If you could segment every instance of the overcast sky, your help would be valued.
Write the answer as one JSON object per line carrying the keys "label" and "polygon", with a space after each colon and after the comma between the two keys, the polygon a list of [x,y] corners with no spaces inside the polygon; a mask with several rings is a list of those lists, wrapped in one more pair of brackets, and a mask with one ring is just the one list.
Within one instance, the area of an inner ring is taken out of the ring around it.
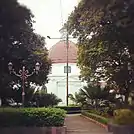
{"label": "overcast sky", "polygon": [[[44,37],[48,36],[55,37],[59,37],[62,35],[59,32],[59,31],[62,26],[62,19],[64,24],[65,20],[66,21],[69,15],[74,8],[78,3],[79,0],[17,0],[21,3],[25,5],[29,8],[30,8],[34,15],[35,15],[35,19],[36,23],[34,26],[36,32],[44,36]],[[57,42],[59,40],[52,40],[46,39],[47,47],[49,48]],[[62,16],[61,13],[61,6],[59,5],[62,5]]]}

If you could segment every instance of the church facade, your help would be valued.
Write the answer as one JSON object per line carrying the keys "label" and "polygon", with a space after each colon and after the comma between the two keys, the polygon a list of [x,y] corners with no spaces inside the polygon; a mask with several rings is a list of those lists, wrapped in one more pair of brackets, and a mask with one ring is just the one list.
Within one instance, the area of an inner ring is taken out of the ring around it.
{"label": "church facade", "polygon": [[[67,83],[66,85],[67,79],[67,68],[66,64],[67,60],[67,51],[66,42],[63,40],[61,40],[52,47],[49,51],[49,58],[51,59],[52,63],[52,68],[50,73],[48,77],[49,79],[49,81],[47,85],[47,92],[49,93],[53,93],[59,97],[61,100],[62,98],[62,103],[59,104],[62,105],[66,105],[66,95],[67,97],[66,91]],[[69,41],[68,56],[68,70],[69,74],[68,81],[68,90],[69,94],[74,94],[79,91],[79,89],[83,87],[83,83],[79,80],[80,70],[77,65],[77,48],[75,44],[73,42]],[[71,101],[68,102],[71,103]]]}

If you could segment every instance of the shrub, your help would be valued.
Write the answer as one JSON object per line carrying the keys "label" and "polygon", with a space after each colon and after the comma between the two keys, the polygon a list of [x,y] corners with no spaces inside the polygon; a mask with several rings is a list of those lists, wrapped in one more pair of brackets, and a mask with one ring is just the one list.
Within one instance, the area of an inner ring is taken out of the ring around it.
{"label": "shrub", "polygon": [[50,93],[43,93],[39,91],[35,94],[34,99],[35,99],[38,106],[39,107],[47,107],[51,106],[52,107],[59,104],[59,103],[63,101],[54,94],[52,93],[48,94]]}
{"label": "shrub", "polygon": [[55,108],[59,108],[64,110],[67,111],[68,114],[81,113],[81,107],[75,106],[58,106]]}
{"label": "shrub", "polygon": [[65,115],[65,111],[60,109],[52,108],[17,108],[19,109],[13,108],[1,108],[0,111],[0,127],[8,127],[25,126],[36,126],[41,127],[48,126],[63,126],[64,122]]}
{"label": "shrub", "polygon": [[134,111],[129,109],[118,109],[120,110],[115,110],[114,115],[114,117],[113,122],[120,125],[134,125]]}
{"label": "shrub", "polygon": [[89,113],[91,113],[105,117],[109,116],[108,115],[106,111],[104,110],[98,110],[92,109],[94,110],[90,110]]}
{"label": "shrub", "polygon": [[109,119],[95,114],[88,112],[82,112],[82,114],[88,117],[101,123],[107,125],[109,121]]}
{"label": "shrub", "polygon": [[106,111],[109,116],[113,116],[113,115],[115,109],[115,107],[114,107],[110,106],[112,107],[108,107],[107,106]]}
{"label": "shrub", "polygon": [[92,113],[105,117],[109,117],[113,116],[113,111],[115,111],[111,108],[105,107],[106,108],[96,109],[98,110],[93,109],[88,112]]}
{"label": "shrub", "polygon": [[98,110],[93,109],[89,111],[89,113],[93,113],[99,115],[101,115],[101,112]]}

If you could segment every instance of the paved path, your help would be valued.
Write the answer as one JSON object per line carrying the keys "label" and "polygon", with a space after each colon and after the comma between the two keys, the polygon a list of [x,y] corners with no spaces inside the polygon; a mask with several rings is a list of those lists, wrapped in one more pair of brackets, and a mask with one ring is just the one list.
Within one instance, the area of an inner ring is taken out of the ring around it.
{"label": "paved path", "polygon": [[67,115],[66,119],[65,120],[65,124],[67,127],[67,134],[109,134],[105,129],[91,122],[87,119],[84,118],[79,115]]}

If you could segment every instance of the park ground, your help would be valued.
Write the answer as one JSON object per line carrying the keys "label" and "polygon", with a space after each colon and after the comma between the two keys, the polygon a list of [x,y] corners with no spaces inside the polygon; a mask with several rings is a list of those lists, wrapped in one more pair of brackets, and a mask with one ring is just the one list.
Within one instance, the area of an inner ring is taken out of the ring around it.
{"label": "park ground", "polygon": [[67,134],[111,134],[107,132],[107,130],[93,123],[87,119],[78,114],[76,115],[67,115],[65,120],[65,124],[67,128]]}

